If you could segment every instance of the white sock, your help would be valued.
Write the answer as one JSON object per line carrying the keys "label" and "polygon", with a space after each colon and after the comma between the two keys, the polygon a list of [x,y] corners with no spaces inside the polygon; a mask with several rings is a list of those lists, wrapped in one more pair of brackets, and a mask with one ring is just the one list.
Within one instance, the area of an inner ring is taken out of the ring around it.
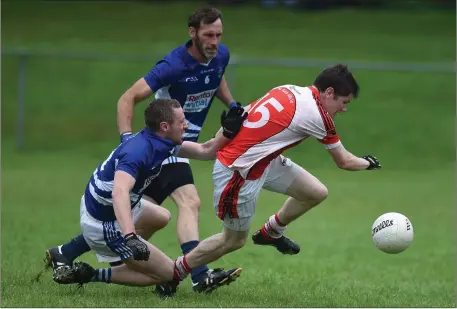
{"label": "white sock", "polygon": [[174,274],[173,276],[174,280],[181,281],[185,279],[191,271],[191,269],[187,264],[186,258],[185,255],[181,256],[176,259],[174,265],[175,265],[174,270]]}
{"label": "white sock", "polygon": [[278,217],[276,213],[270,217],[265,224],[265,230],[268,234],[270,236],[273,238],[280,238],[283,234],[287,228],[287,226],[283,226],[280,222]]}

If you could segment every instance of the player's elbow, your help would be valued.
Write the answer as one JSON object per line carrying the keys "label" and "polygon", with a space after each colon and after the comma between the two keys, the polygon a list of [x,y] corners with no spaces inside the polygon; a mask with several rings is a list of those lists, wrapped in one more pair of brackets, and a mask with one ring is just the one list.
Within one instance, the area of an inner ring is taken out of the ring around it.
{"label": "player's elbow", "polygon": [[356,165],[353,157],[352,156],[348,158],[337,162],[337,166],[341,169],[348,171],[352,171],[357,170],[357,166]]}
{"label": "player's elbow", "polygon": [[345,151],[346,152],[339,153],[333,156],[335,164],[336,164],[338,168],[346,170],[351,168],[351,164],[352,156],[350,153]]}
{"label": "player's elbow", "polygon": [[349,168],[349,164],[348,160],[336,160],[335,162],[338,168],[345,170],[347,170]]}
{"label": "player's elbow", "polygon": [[133,92],[130,89],[128,90],[122,94],[118,101],[118,107],[127,106],[133,106],[135,103],[135,97]]}
{"label": "player's elbow", "polygon": [[124,199],[129,196],[129,192],[128,190],[124,188],[119,186],[116,186],[113,188],[112,195],[113,202],[119,201]]}

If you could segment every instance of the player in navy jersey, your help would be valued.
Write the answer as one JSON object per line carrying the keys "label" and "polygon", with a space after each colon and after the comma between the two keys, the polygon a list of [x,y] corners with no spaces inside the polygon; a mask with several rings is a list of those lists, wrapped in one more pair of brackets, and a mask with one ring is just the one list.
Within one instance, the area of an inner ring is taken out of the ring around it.
{"label": "player in navy jersey", "polygon": [[[177,155],[188,158],[203,160],[213,160],[217,151],[235,136],[247,114],[243,114],[243,109],[239,107],[231,109],[227,115],[224,111],[221,118],[222,131],[209,141],[202,144],[183,140],[183,135],[187,127],[183,111],[178,101],[171,99],[157,99],[149,103],[145,111],[145,121],[146,127],[112,151],[105,161],[98,165],[89,180],[80,204],[80,223],[83,235],[90,248],[95,251],[100,262],[112,262],[123,261],[124,265],[96,270],[81,262],[76,262],[74,266],[62,265],[56,269],[56,273],[66,280],[56,281],[62,284],[96,282],[103,282],[137,286],[145,286],[173,281],[176,285],[186,277],[176,271],[173,261],[162,252],[144,239],[151,237],[144,222],[149,222],[151,226],[165,226],[163,216],[154,216],[159,212],[150,202],[142,200],[142,196],[151,181],[159,174],[164,159]],[[240,273],[242,269],[236,268],[226,272],[220,269],[215,270],[206,278],[198,283],[203,291],[211,291],[220,286],[232,282]]]}
{"label": "player in navy jersey", "polygon": [[[132,122],[134,105],[146,99],[154,93],[156,98],[169,98],[176,99],[181,105],[185,115],[187,128],[184,134],[184,141],[197,141],[202,127],[210,107],[215,97],[228,106],[235,107],[236,103],[230,92],[224,76],[225,70],[229,62],[230,55],[227,47],[220,43],[222,36],[223,29],[221,12],[214,8],[204,8],[196,11],[189,17],[188,24],[189,34],[191,39],[183,45],[176,48],[169,53],[152,68],[148,73],[133,84],[120,98],[118,102],[118,125],[121,136],[121,141],[128,139],[132,134]],[[160,206],[169,195],[178,207],[177,233],[183,254],[188,253],[199,244],[198,224],[200,201],[194,182],[193,176],[188,159],[180,157],[170,157],[164,160],[160,174],[152,180],[149,186],[145,189],[144,198]],[[59,265],[72,263],[75,258],[90,250],[81,233],[63,246],[48,249],[46,253],[48,265],[54,269]],[[192,271],[192,280],[194,284],[194,290],[200,292],[198,282],[210,275],[211,271],[206,265],[197,268]]]}

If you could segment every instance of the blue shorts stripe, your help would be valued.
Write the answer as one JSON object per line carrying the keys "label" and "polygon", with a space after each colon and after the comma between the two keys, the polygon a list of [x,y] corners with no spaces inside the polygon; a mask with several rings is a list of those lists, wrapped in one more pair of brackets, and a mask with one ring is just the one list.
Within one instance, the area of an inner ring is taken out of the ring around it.
{"label": "blue shorts stripe", "polygon": [[119,255],[121,259],[125,259],[133,255],[133,252],[125,245],[124,240],[120,232],[116,228],[113,221],[105,221],[102,223],[103,227],[103,231],[104,239],[108,248],[113,252]]}

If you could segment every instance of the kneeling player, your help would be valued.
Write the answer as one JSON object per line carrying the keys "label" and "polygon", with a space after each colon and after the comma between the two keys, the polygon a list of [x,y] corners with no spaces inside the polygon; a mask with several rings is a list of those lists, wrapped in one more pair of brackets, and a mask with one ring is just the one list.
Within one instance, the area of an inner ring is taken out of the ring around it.
{"label": "kneeling player", "polygon": [[[146,127],[130,139],[117,147],[95,170],[88,183],[80,204],[80,223],[84,237],[101,262],[114,262],[122,260],[125,265],[102,269],[95,269],[86,263],[78,262],[72,266],[64,265],[57,268],[54,274],[55,281],[64,284],[72,283],[103,282],[137,286],[144,286],[173,281],[167,295],[173,294],[178,283],[185,278],[175,269],[174,262],[157,248],[144,239],[167,224],[170,216],[166,210],[142,199],[143,192],[150,182],[160,172],[161,164],[165,159],[173,155],[201,160],[210,160],[215,158],[216,152],[236,135],[246,115],[241,107],[233,108],[221,118],[223,133],[205,143],[183,142],[182,137],[186,127],[183,110],[177,100],[157,99],[150,103],[145,111],[145,119]],[[221,269],[213,271],[210,276],[198,284],[202,285],[202,291],[210,291],[235,279],[241,271],[238,267],[226,272]]]}

